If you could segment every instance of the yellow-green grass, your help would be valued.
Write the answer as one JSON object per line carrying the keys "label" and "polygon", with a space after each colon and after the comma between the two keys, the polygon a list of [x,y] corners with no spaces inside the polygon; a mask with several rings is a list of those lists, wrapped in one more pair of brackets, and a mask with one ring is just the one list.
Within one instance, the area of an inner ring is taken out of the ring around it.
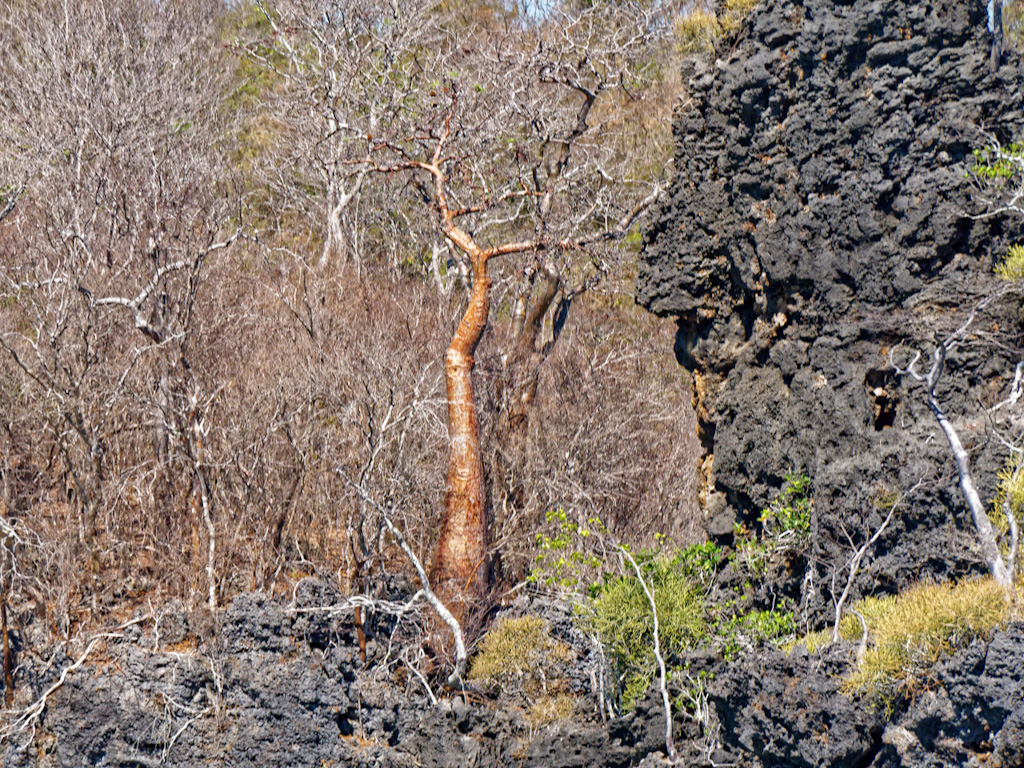
{"label": "yellow-green grass", "polygon": [[[863,617],[868,629],[867,647],[857,667],[842,683],[846,693],[863,692],[876,697],[889,709],[899,695],[912,694],[941,655],[965,646],[977,639],[985,639],[1009,618],[1012,597],[989,577],[952,584],[919,584],[896,596],[866,598],[854,604],[840,623],[840,637],[850,641],[859,641],[864,631],[855,611]],[[811,653],[831,642],[831,628],[799,638],[792,646],[803,645]]]}
{"label": "yellow-green grass", "polygon": [[563,663],[571,657],[571,651],[568,646],[551,638],[547,622],[540,618],[531,616],[502,619],[483,638],[472,661],[468,677],[472,680],[489,680],[497,682],[506,682],[546,674],[550,668]]}

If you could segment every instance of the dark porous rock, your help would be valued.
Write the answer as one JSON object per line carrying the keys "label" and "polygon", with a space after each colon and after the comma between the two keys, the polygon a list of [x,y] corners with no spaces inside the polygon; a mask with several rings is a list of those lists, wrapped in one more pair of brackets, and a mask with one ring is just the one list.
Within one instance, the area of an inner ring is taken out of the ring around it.
{"label": "dark porous rock", "polygon": [[[383,614],[368,619],[367,663],[360,659],[351,606],[328,584],[311,579],[300,582],[290,601],[264,594],[242,594],[219,612],[199,611],[186,619],[190,628],[212,622],[202,637],[181,637],[170,629],[185,621],[179,605],[93,647],[92,654],[51,692],[38,719],[11,734],[2,746],[4,768],[102,766],[190,768],[219,765],[260,768],[322,768],[327,765],[390,768],[473,765],[488,768],[505,766],[625,768],[641,764],[656,765],[664,752],[664,718],[660,698],[651,693],[634,712],[605,724],[598,718],[586,658],[568,669],[577,679],[568,687],[577,702],[577,718],[549,725],[530,723],[521,707],[505,707],[474,692],[444,691],[431,703],[420,680],[394,658],[401,651],[391,643],[407,642]],[[35,702],[85,650],[80,644],[67,651],[24,653],[19,669],[16,708]],[[544,599],[535,604],[559,638],[586,649],[567,605]]]}
{"label": "dark porous rock", "polygon": [[795,768],[851,768],[864,765],[878,749],[883,728],[882,716],[866,703],[840,692],[841,676],[849,670],[854,654],[850,644],[840,643],[809,654],[800,646],[789,655],[767,650],[726,668],[711,685],[710,694],[722,727],[722,739],[727,746],[756,757],[765,768],[788,766]]}
{"label": "dark porous rock", "polygon": [[976,643],[951,657],[941,660],[934,671],[931,687],[915,698],[903,715],[887,727],[883,739],[885,746],[873,763],[874,767],[937,768],[950,765],[1007,768],[1024,765],[1024,682],[1021,678],[1020,665],[1024,655],[1024,625],[1017,623],[996,634],[990,643]]}
{"label": "dark porous rock", "polygon": [[[759,514],[783,488],[787,471],[806,472],[813,482],[812,533],[803,553],[809,572],[795,574],[805,623],[819,627],[830,618],[832,575],[844,586],[843,565],[882,523],[893,501],[922,481],[866,556],[850,597],[895,592],[924,577],[945,579],[983,570],[959,490],[949,448],[918,386],[893,374],[890,352],[905,364],[918,349],[928,361],[938,335],[951,333],[998,283],[991,270],[1010,244],[1022,239],[1023,217],[970,218],[984,209],[969,175],[975,147],[1024,138],[1024,76],[1019,53],[1006,51],[1000,70],[990,75],[985,4],[955,0],[870,2],[823,0],[767,0],[753,10],[735,44],[726,47],[714,63],[688,65],[688,91],[675,119],[675,180],[645,244],[637,281],[637,299],[655,313],[678,318],[676,357],[692,372],[703,451],[703,501],[710,536],[727,545],[735,523],[757,531]],[[1008,396],[1021,343],[1020,301],[1009,297],[988,306],[975,326],[980,334],[951,353],[938,393],[970,453],[980,491],[989,500],[1008,451],[994,439],[983,410]]]}

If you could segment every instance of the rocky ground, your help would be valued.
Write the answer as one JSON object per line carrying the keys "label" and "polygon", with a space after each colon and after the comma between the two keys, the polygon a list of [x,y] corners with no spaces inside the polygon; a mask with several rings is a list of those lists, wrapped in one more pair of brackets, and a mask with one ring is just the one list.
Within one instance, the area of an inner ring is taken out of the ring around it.
{"label": "rocky ground", "polygon": [[[300,583],[293,600],[244,594],[215,617],[172,608],[123,628],[105,641],[49,696],[46,708],[10,736],[4,747],[4,766],[311,766],[609,766],[665,765],[664,719],[659,696],[651,694],[630,714],[601,723],[591,672],[596,660],[585,637],[573,629],[570,606],[547,600],[523,601],[506,612],[546,615],[555,636],[575,648],[572,677],[576,687],[576,714],[561,722],[539,725],[500,691],[476,689],[430,702],[422,683],[402,660],[406,635],[386,615],[369,622],[368,664],[361,660],[349,603],[329,587],[310,579]],[[717,674],[710,690],[711,718],[705,730],[677,713],[677,744],[682,764],[762,766],[1017,766],[1024,751],[1024,685],[1017,670],[1024,655],[1024,625],[1017,624],[937,665],[931,687],[898,716],[890,719],[877,708],[839,692],[839,679],[856,657],[850,644],[841,643],[810,655],[799,648],[789,655],[766,648],[735,663],[712,662]],[[80,646],[71,654],[41,655],[21,669],[17,706],[26,707],[55,683],[60,673],[86,650]]]}
{"label": "rocky ground", "polygon": [[[653,697],[634,712],[605,726],[597,716],[596,695],[589,695],[591,650],[570,621],[568,606],[539,603],[535,609],[549,615],[554,632],[576,647],[577,717],[550,726],[530,723],[521,707],[501,707],[494,692],[469,691],[432,702],[412,669],[406,642],[419,631],[414,618],[399,622],[383,613],[368,622],[367,663],[360,658],[351,605],[325,584],[309,579],[299,585],[292,600],[243,594],[215,617],[174,607],[115,632],[52,694],[39,718],[19,724],[5,746],[4,766],[269,766],[323,768],[327,766],[630,766],[658,756],[665,722]],[[87,648],[79,647],[69,656],[62,648],[44,664],[45,654],[35,655],[19,674],[17,706],[26,707],[56,682],[60,671],[73,663]],[[436,689],[438,676],[427,673]]]}
{"label": "rocky ground", "polygon": [[[932,350],[937,336],[962,325],[971,307],[997,285],[991,269],[1009,244],[1023,238],[1021,219],[969,217],[984,210],[969,172],[977,146],[1024,137],[1024,80],[1019,55],[1009,52],[992,73],[984,4],[942,0],[933,3],[766,0],[713,62],[696,59],[687,66],[688,91],[676,118],[676,181],[643,253],[636,291],[644,306],[680,321],[675,353],[692,377],[704,451],[702,500],[710,537],[732,546],[737,525],[758,529],[758,516],[795,470],[813,481],[814,512],[807,546],[752,587],[733,566],[723,570],[713,602],[746,588],[754,604],[790,606],[805,630],[823,627],[833,612],[833,580],[902,493],[898,516],[866,555],[850,596],[895,593],[921,578],[944,579],[982,572],[947,447],[917,388],[895,376],[889,355]],[[323,583],[305,580],[291,599],[244,594],[215,616],[167,606],[105,637],[47,698],[45,708],[8,725],[4,766],[372,766],[452,765],[621,766],[662,763],[664,719],[653,694],[635,712],[603,723],[597,704],[595,653],[559,603],[529,600],[507,610],[539,612],[573,651],[575,715],[558,723],[538,724],[501,691],[475,690],[431,701],[416,669],[438,690],[439,675],[415,649],[413,620],[374,614],[365,662],[361,657],[350,604]],[[936,663],[927,685],[890,712],[841,691],[839,680],[857,656],[844,642],[816,652],[755,649],[726,662],[711,651],[694,655],[693,664],[712,675],[705,723],[678,715],[679,748],[685,764],[764,766],[1024,766],[1024,692],[1018,669],[1024,654],[1024,625],[1014,624]],[[1008,298],[988,307],[973,336],[952,355],[940,394],[969,448],[984,497],[991,498],[1007,450],[991,437],[994,427],[1013,429],[1012,413],[989,419],[984,411],[1007,395],[1021,347],[1020,299]],[[54,646],[30,623],[21,631],[16,712],[38,700],[89,647]]]}

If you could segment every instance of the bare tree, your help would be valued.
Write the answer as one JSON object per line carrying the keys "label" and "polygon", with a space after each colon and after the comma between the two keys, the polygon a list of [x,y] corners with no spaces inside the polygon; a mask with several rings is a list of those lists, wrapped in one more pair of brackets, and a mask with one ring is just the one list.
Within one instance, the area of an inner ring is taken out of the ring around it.
{"label": "bare tree", "polygon": [[[445,508],[433,567],[434,579],[456,593],[483,594],[489,581],[489,542],[487,499],[473,380],[475,354],[488,323],[492,281],[489,267],[492,260],[520,255],[524,264],[513,302],[511,348],[504,361],[512,368],[507,424],[517,427],[523,423],[536,391],[537,370],[558,339],[569,304],[590,277],[574,288],[564,288],[561,273],[575,263],[597,275],[607,269],[602,245],[620,238],[661,190],[656,184],[626,206],[619,187],[627,185],[607,171],[598,145],[588,145],[598,101],[615,91],[628,73],[636,78],[636,58],[648,42],[641,20],[617,18],[613,33],[599,44],[592,34],[606,8],[593,8],[584,13],[560,13],[547,31],[523,23],[514,49],[505,36],[477,40],[479,59],[462,61],[454,40],[452,64],[463,70],[463,77],[443,85],[435,105],[418,115],[405,136],[391,138],[375,146],[376,172],[404,171],[435,214],[443,235],[470,264],[471,288],[468,304],[445,356],[449,412],[450,453]],[[560,290],[563,315],[553,318],[551,343],[538,344],[542,323]],[[537,277],[541,285],[531,307],[529,286]]]}
{"label": "bare tree", "polygon": [[896,349],[890,351],[890,364],[898,376],[906,376],[924,385],[924,392],[927,403],[949,444],[958,472],[961,492],[970,513],[984,561],[996,582],[1007,589],[1013,586],[1018,540],[1018,526],[1013,511],[1008,504],[1005,508],[1010,535],[1008,556],[1005,560],[1000,550],[999,541],[973,479],[969,454],[963,445],[955,426],[940,403],[936,392],[948,355],[964,342],[981,312],[1015,288],[1012,284],[1005,284],[977,303],[963,324],[944,339],[937,340],[929,372],[922,374],[916,368],[922,356],[918,350],[909,361],[901,364],[896,359]]}
{"label": "bare tree", "polygon": [[[488,499],[474,379],[475,356],[489,322],[494,262],[518,258],[497,273],[499,297],[510,296],[512,328],[503,362],[501,405],[505,434],[521,435],[535,399],[540,368],[556,346],[572,302],[609,272],[617,253],[615,245],[661,192],[664,160],[641,172],[624,157],[630,110],[640,111],[646,86],[645,67],[666,29],[650,10],[614,3],[554,7],[539,15],[509,6],[439,7],[425,3],[368,3],[261,3],[261,17],[273,32],[240,43],[247,55],[295,89],[280,97],[300,100],[292,130],[305,135],[306,156],[320,158],[314,186],[323,205],[325,255],[336,251],[337,213],[363,200],[389,200],[402,225],[382,247],[425,253],[424,266],[444,296],[451,287],[448,274],[458,274],[467,291],[466,304],[445,355],[450,450],[445,503],[432,577],[443,593],[482,595],[488,586],[491,554]],[[367,226],[353,217],[352,244]]]}
{"label": "bare tree", "polygon": [[130,425],[150,424],[152,452],[142,471],[152,477],[153,512],[171,514],[175,468],[190,477],[202,462],[188,458],[195,431],[188,418],[200,386],[189,363],[195,313],[208,259],[234,242],[238,223],[222,152],[228,135],[216,100],[222,91],[216,50],[207,36],[214,9],[198,3],[167,7],[141,0],[109,6],[98,3],[48,3],[8,8],[0,30],[8,55],[2,63],[3,142],[31,180],[7,223],[20,237],[6,243],[0,285],[15,319],[0,336],[0,344],[55,416],[49,421],[82,510],[82,537],[92,548],[94,570],[99,567],[96,539],[102,527],[99,515],[110,515],[125,488],[111,474],[135,433]]}
{"label": "bare tree", "polygon": [[[16,580],[15,590],[37,579],[69,635],[83,601],[102,614],[104,588],[143,592],[155,585],[215,605],[234,589],[281,589],[298,575],[336,573],[345,587],[368,594],[405,555],[379,516],[338,474],[339,467],[383,507],[444,597],[486,590],[489,561],[499,549],[518,574],[528,560],[531,522],[554,504],[618,521],[670,517],[682,494],[673,473],[686,463],[671,437],[686,409],[683,388],[650,384],[668,369],[650,360],[652,345],[624,341],[637,318],[621,319],[629,270],[621,243],[662,188],[671,100],[660,92],[655,120],[645,68],[668,28],[648,11],[621,4],[523,11],[506,4],[281,1],[244,8],[196,0],[168,7],[153,0],[7,5],[0,23],[1,60],[0,247],[0,477],[13,520],[47,543],[22,560],[31,578]],[[439,499],[448,493],[445,541],[469,540],[469,550],[430,551],[438,544]],[[656,454],[662,463],[649,493],[634,462]],[[631,152],[650,143],[648,129],[661,138],[640,162]]]}
{"label": "bare tree", "polygon": [[419,80],[431,45],[431,7],[424,3],[397,4],[375,0],[280,0],[276,2],[257,2],[255,18],[239,30],[234,49],[277,79],[278,85],[260,93],[261,107],[272,111],[274,151],[264,154],[253,166],[273,191],[278,217],[290,212],[315,223],[321,234],[320,256],[313,262],[318,269],[341,267],[349,257],[362,261],[368,220],[386,226],[382,208],[396,201],[383,201],[384,187],[365,185],[371,143],[394,123]]}

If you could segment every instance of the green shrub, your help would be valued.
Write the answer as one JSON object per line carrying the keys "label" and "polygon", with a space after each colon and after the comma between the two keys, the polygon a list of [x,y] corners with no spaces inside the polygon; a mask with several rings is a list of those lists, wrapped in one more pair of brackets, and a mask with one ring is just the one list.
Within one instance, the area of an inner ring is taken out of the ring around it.
{"label": "green shrub", "polygon": [[806,538],[810,531],[813,502],[811,495],[811,481],[809,475],[793,472],[785,474],[785,484],[781,492],[769,506],[760,513],[759,520],[764,526],[765,536],[773,539],[780,544],[798,541]]}
{"label": "green shrub", "polygon": [[719,565],[722,560],[722,551],[720,547],[711,542],[691,544],[678,552],[670,561],[670,567],[681,569],[682,575],[694,583],[709,587],[714,581]]}
{"label": "green shrub", "polygon": [[757,610],[741,613],[731,611],[737,609],[736,600],[730,600],[724,606],[726,614],[720,614],[711,629],[713,646],[727,662],[738,657],[746,650],[769,644],[779,644],[796,634],[796,620],[793,612],[781,609]]}
{"label": "green shrub", "polygon": [[760,578],[767,572],[768,564],[774,553],[800,547],[809,538],[813,505],[810,477],[804,473],[790,472],[785,475],[785,484],[777,497],[760,513],[759,520],[763,527],[761,538],[741,523],[734,524],[735,548],[734,561],[745,566],[752,576]]}
{"label": "green shrub", "polygon": [[[653,618],[648,600],[638,579],[628,575],[606,578],[604,583],[595,587],[586,622],[610,655],[617,678],[621,681],[621,700],[623,710],[632,709],[650,686],[656,673],[656,661],[653,651]],[[667,658],[693,647],[708,634],[705,612],[704,589],[688,573],[692,559],[678,557],[667,559],[647,551],[635,556],[645,580],[653,594],[659,620],[659,638],[663,656]]]}
{"label": "green shrub", "polygon": [[984,181],[991,181],[997,179],[1009,179],[1015,174],[1019,166],[1013,159],[1024,156],[1024,145],[1014,143],[1005,149],[995,146],[973,150],[974,164],[970,169],[968,176],[972,175]]}
{"label": "green shrub", "polygon": [[760,644],[779,641],[785,638],[793,636],[796,632],[796,621],[793,612],[778,610],[762,610],[750,612],[743,617],[742,622],[754,642]]}

